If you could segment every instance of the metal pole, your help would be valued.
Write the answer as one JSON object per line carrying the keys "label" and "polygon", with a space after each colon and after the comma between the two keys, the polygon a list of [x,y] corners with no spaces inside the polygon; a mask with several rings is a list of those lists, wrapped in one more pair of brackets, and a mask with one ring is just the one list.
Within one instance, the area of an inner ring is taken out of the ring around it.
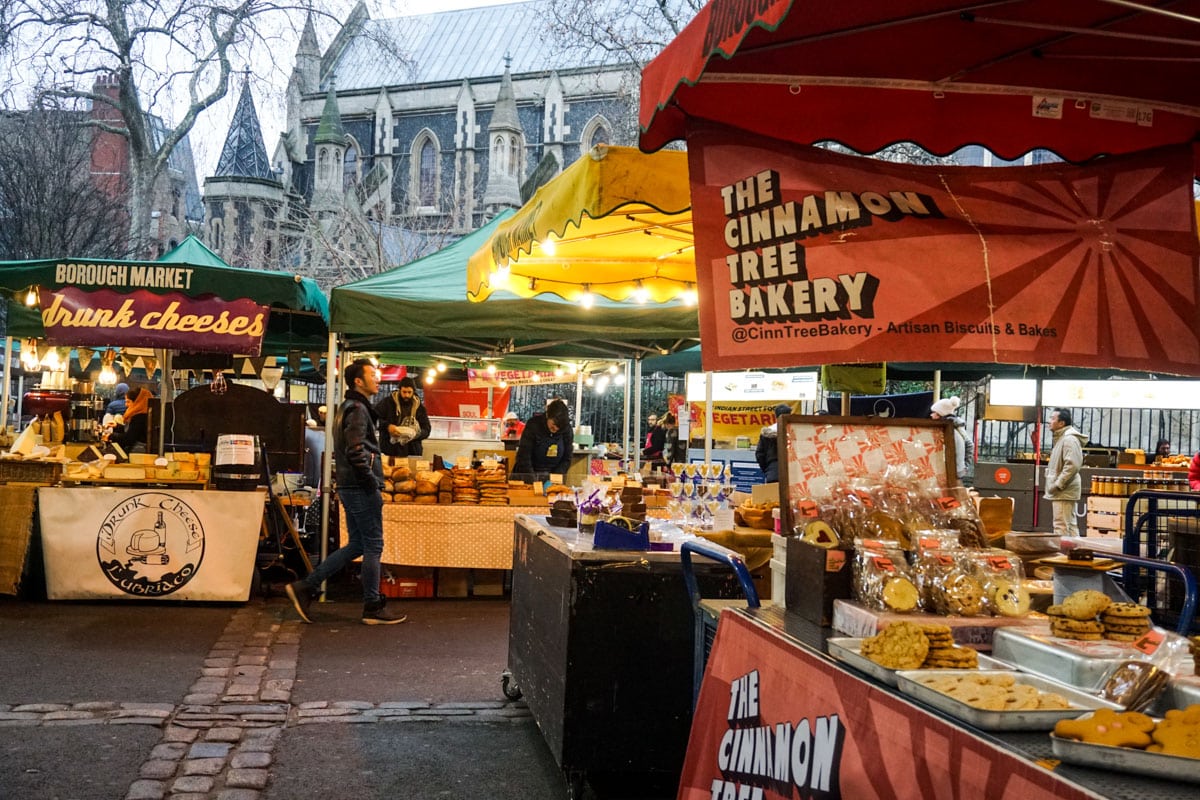
{"label": "metal pole", "polygon": [[625,468],[628,472],[630,465],[630,413],[631,399],[630,394],[633,389],[633,385],[631,381],[632,361],[627,359],[623,366],[625,378],[623,400],[622,451],[624,455]]}
{"label": "metal pole", "polygon": [[707,464],[711,462],[714,416],[713,412],[712,385],[713,373],[710,371],[705,371],[705,401],[706,415],[704,457],[704,462]]}
{"label": "metal pole", "polygon": [[642,414],[642,360],[640,357],[635,359],[633,363],[634,367],[633,386],[627,385],[627,392],[636,391],[634,398],[634,408],[633,412],[634,418],[634,439],[633,458],[634,470],[640,474],[641,468],[641,446],[644,439],[643,432],[641,428]]}
{"label": "metal pole", "polygon": [[[328,555],[328,537],[332,483],[333,426],[337,404],[337,372],[338,345],[336,334],[330,330],[327,348],[326,387],[325,452],[322,465],[321,496],[320,553],[322,563]],[[321,592],[321,601],[325,599],[325,587],[322,583]]]}
{"label": "metal pole", "polygon": [[11,393],[11,377],[12,337],[6,335],[5,342],[3,376],[3,407],[0,411],[0,431],[5,431],[7,428],[9,404]]}

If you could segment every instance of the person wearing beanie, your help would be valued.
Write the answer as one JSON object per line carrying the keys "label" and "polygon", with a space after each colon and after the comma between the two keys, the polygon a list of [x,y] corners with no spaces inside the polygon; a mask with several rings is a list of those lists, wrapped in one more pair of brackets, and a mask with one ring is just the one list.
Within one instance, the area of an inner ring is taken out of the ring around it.
{"label": "person wearing beanie", "polygon": [[129,385],[123,382],[116,384],[113,399],[108,403],[105,409],[105,413],[114,416],[123,415],[125,411],[127,401],[126,396],[129,390]]}
{"label": "person wearing beanie", "polygon": [[775,407],[774,412],[776,418],[773,424],[762,428],[755,452],[756,460],[763,472],[764,478],[764,483],[778,482],[778,444],[779,422],[782,416],[793,413],[790,404],[780,404]]}
{"label": "person wearing beanie", "polygon": [[956,415],[961,401],[957,395],[936,400],[931,406],[930,417],[935,420],[946,420],[953,425],[955,440],[955,452],[956,474],[961,485],[969,486],[973,485],[974,451],[973,441],[967,432],[965,422]]}

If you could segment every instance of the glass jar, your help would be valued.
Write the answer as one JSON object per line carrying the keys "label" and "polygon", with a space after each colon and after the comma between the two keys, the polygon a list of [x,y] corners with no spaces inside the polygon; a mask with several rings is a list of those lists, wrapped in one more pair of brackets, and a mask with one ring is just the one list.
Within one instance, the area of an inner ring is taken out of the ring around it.
{"label": "glass jar", "polygon": [[1100,495],[1100,490],[1101,480],[1100,476],[1092,475],[1091,482],[1090,494],[1095,495]]}

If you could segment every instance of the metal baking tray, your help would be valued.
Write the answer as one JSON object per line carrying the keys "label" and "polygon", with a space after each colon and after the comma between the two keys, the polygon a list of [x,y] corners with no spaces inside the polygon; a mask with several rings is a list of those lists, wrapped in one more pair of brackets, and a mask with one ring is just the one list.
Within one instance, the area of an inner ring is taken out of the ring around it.
{"label": "metal baking tray", "polygon": [[[828,651],[830,656],[890,686],[897,687],[896,670],[882,666],[861,654],[862,638],[835,637],[827,640]],[[980,669],[1009,669],[1011,665],[978,653],[978,665]]]}
{"label": "metal baking tray", "polygon": [[996,629],[993,641],[992,656],[1014,665],[1023,671],[1039,675],[1075,687],[1087,690],[1098,690],[1117,664],[1137,656],[1137,651],[1125,644],[1105,640],[1088,642],[1060,639],[1047,634],[1009,627]]}
{"label": "metal baking tray", "polygon": [[1160,715],[1171,709],[1184,709],[1192,705],[1200,704],[1200,676],[1176,676],[1170,680],[1164,690],[1155,701],[1148,713]]}
{"label": "metal baking tray", "polygon": [[1065,763],[1144,775],[1162,779],[1200,783],[1200,760],[1180,756],[1151,752],[1139,749],[1082,742],[1076,740],[1061,738],[1051,734],[1052,750],[1054,755]]}
{"label": "metal baking tray", "polygon": [[1005,711],[991,711],[973,707],[923,684],[920,680],[945,675],[961,675],[963,671],[947,670],[908,670],[896,672],[899,691],[921,702],[980,729],[994,731],[1050,731],[1059,720],[1077,718],[1087,711],[1102,708],[1120,708],[1114,704],[1049,679],[1012,670],[980,670],[971,672],[983,675],[1012,675],[1017,683],[1033,686],[1041,691],[1056,693],[1066,698],[1071,707],[1064,709]]}

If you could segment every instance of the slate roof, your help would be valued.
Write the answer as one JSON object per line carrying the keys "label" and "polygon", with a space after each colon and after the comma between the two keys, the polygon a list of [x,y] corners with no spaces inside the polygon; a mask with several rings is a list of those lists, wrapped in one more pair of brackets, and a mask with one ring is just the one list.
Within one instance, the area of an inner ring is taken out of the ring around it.
{"label": "slate roof", "polygon": [[213,177],[246,177],[275,180],[276,176],[272,172],[248,81],[243,88]]}
{"label": "slate roof", "polygon": [[[168,168],[180,174],[184,181],[184,206],[185,218],[191,221],[204,221],[205,211],[199,188],[193,155],[189,137],[185,135],[178,143],[168,156]],[[144,116],[148,122],[152,146],[158,148],[165,140],[168,132],[166,124],[156,115],[148,113]]]}
{"label": "slate roof", "polygon": [[[361,32],[350,40],[331,66],[339,93],[414,83],[459,82],[464,79],[493,78],[503,73],[506,55],[511,56],[511,73],[516,74],[549,71],[563,68],[563,59],[547,43],[544,18],[538,11],[546,0],[524,2],[387,19],[365,21]],[[607,55],[572,65],[582,67],[621,63],[616,55]],[[328,71],[322,77],[322,89],[328,88]]]}

